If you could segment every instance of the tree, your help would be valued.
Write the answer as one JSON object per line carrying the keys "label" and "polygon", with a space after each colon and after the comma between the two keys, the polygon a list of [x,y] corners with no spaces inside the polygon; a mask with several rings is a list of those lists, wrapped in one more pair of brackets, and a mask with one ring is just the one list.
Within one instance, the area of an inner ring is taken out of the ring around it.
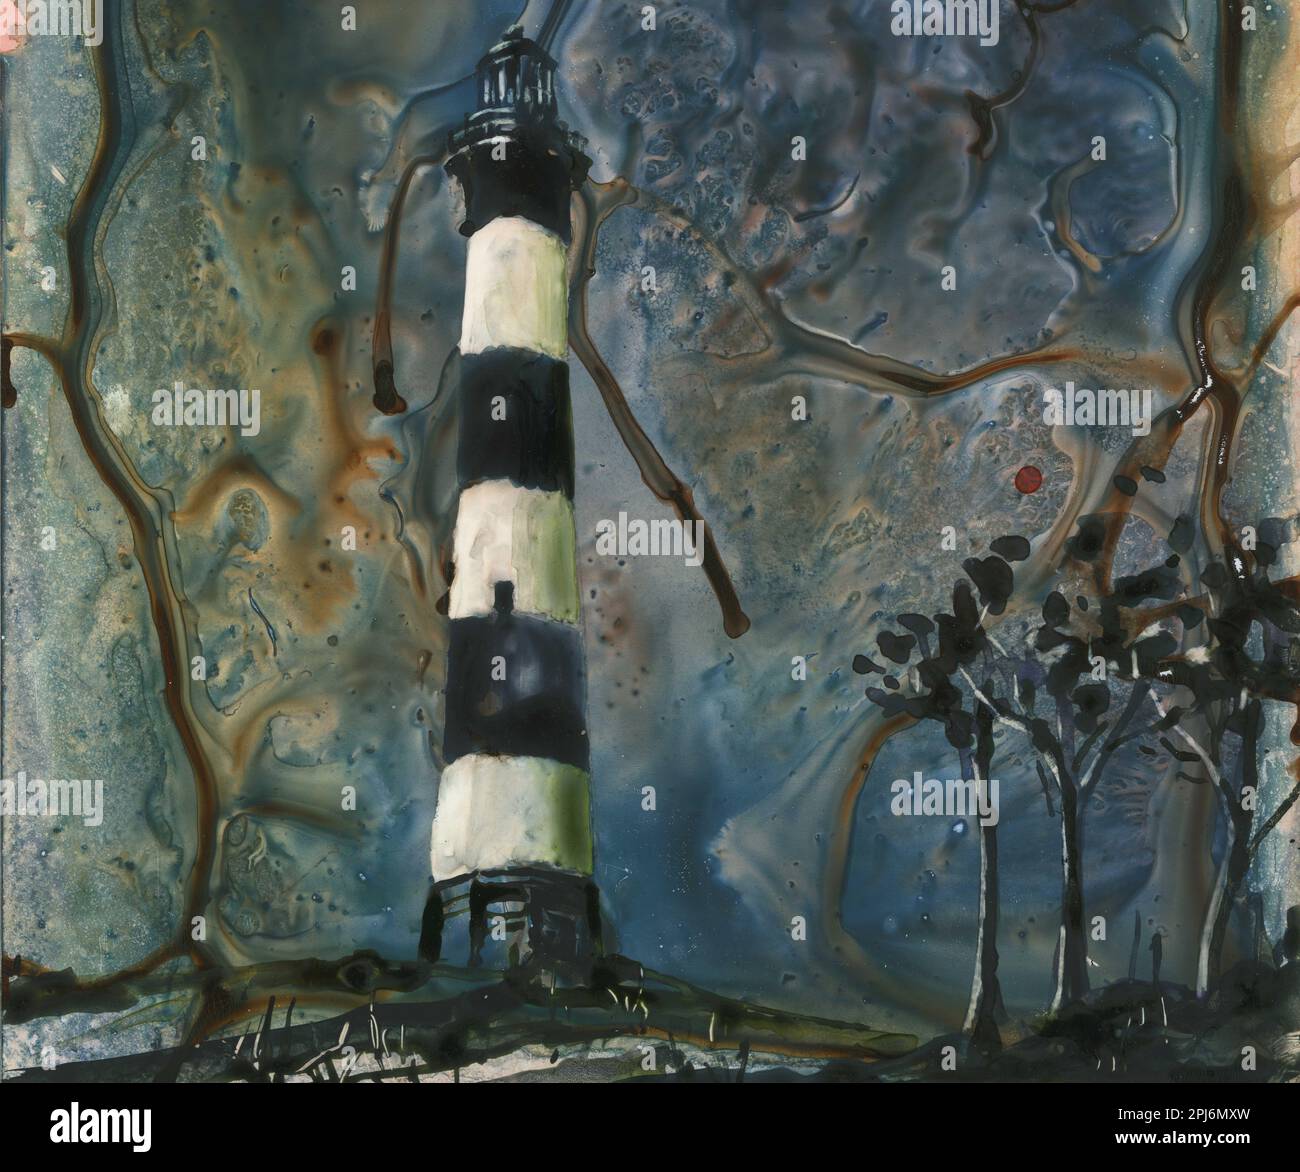
{"label": "tree", "polygon": [[[862,655],[853,662],[859,674],[882,673],[885,687],[867,687],[866,695],[887,714],[940,721],[968,779],[986,783],[993,749],[990,727],[993,720],[1020,733],[1033,750],[1051,816],[1053,793],[1061,806],[1062,917],[1054,964],[1053,1012],[1085,995],[1089,987],[1083,868],[1085,813],[1116,750],[1151,735],[1180,764],[1201,766],[1206,777],[1178,772],[1184,780],[1214,784],[1229,838],[1200,941],[1197,988],[1202,996],[1216,987],[1231,918],[1261,844],[1300,797],[1300,779],[1256,830],[1263,701],[1296,704],[1300,689],[1300,587],[1294,579],[1275,584],[1267,576],[1287,527],[1272,519],[1251,528],[1251,550],[1232,548],[1198,576],[1205,593],[1189,598],[1180,565],[1193,537],[1190,519],[1179,518],[1168,537],[1170,555],[1163,561],[1070,601],[1054,590],[1041,603],[1042,624],[1024,648],[1002,643],[983,625],[986,617],[1003,615],[1015,589],[1013,562],[1027,558],[1031,547],[1025,537],[1002,537],[991,543],[991,557],[965,559],[950,614],[898,616],[906,634],[884,631],[876,639],[883,657],[906,669],[906,689],[896,675]],[[997,998],[997,827],[981,826],[980,908],[975,970],[966,1030],[983,1045],[995,1044]],[[1099,558],[1106,546],[1108,516],[1083,516],[1065,547],[1066,559],[1085,567]],[[1224,768],[1227,737],[1237,737],[1234,771]],[[1261,656],[1250,655],[1253,628],[1260,629]]]}
{"label": "tree", "polygon": [[[1086,802],[1143,698],[1133,688],[1112,736],[1103,743],[1111,697],[1104,670],[1093,663],[1084,642],[1059,630],[1071,614],[1068,602],[1054,591],[1043,605],[1044,624],[1029,650],[1012,655],[984,626],[986,616],[1004,614],[1015,585],[1011,562],[1029,556],[1029,541],[1019,536],[993,541],[991,556],[962,563],[968,576],[953,587],[953,613],[934,616],[940,643],[932,655],[924,638],[930,621],[913,614],[898,619],[913,635],[882,634],[878,641],[883,654],[902,666],[910,663],[914,635],[920,639],[921,660],[909,671],[906,693],[892,676],[885,677],[886,690],[870,687],[866,695],[888,715],[904,713],[918,719],[942,719],[950,743],[958,749],[967,777],[987,782],[987,766],[970,757],[969,746],[979,721],[988,726],[995,720],[1022,733],[1039,759],[1038,770],[1051,811],[1051,792],[1061,805],[1062,905],[1052,1009],[1083,996],[1088,990],[1086,925],[1082,881],[1083,814]],[[996,993],[997,826],[981,826],[980,917],[968,1031],[986,1035]],[[1041,703],[1056,720],[1055,729],[1039,709]],[[975,604],[971,581],[978,590],[983,610]],[[884,671],[869,661],[862,670]]]}
{"label": "tree", "polygon": [[[986,802],[993,748],[992,728],[994,713],[987,700],[974,700],[953,683],[954,675],[978,659],[989,645],[968,583],[960,580],[953,588],[953,612],[934,616],[934,622],[919,614],[900,615],[898,621],[908,634],[882,632],[877,640],[882,656],[901,666],[909,663],[914,647],[921,657],[908,674],[913,686],[905,696],[895,676],[863,655],[855,657],[853,668],[860,674],[883,673],[887,690],[868,686],[867,695],[889,715],[904,713],[918,720],[935,720],[943,725],[948,742],[957,750],[964,779],[976,783],[981,804]],[[978,927],[974,971],[964,1030],[979,1049],[989,1053],[1002,1047],[996,1019],[1002,1003],[997,974],[998,875],[996,822],[979,819],[980,871]],[[938,632],[933,649],[930,640]]]}

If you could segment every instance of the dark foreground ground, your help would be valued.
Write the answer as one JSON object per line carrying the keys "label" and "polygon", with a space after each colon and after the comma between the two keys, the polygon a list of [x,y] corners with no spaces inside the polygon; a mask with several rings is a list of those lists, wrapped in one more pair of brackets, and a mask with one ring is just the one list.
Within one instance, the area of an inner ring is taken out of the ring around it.
{"label": "dark foreground ground", "polygon": [[[636,1079],[687,1081],[1247,1083],[1300,1081],[1300,965],[1243,964],[1227,973],[1218,992],[1202,1002],[1182,987],[1128,979],[1096,991],[1051,1019],[1001,1026],[1008,1045],[982,1053],[961,1036],[921,1039],[860,1024],[803,1017],[723,998],[616,957],[603,963],[588,986],[552,987],[547,979],[517,980],[443,966],[394,965],[361,953],[336,963],[310,962],[313,967],[265,966],[204,984],[201,975],[153,974],[134,983],[105,988],[81,985],[67,972],[10,973],[4,1014],[7,1026],[61,1013],[112,1013],[135,1009],[190,982],[201,1003],[191,1042],[170,1049],[6,1072],[6,1082],[71,1082],[618,1081]],[[341,1002],[354,1006],[337,1014],[324,1007]]]}

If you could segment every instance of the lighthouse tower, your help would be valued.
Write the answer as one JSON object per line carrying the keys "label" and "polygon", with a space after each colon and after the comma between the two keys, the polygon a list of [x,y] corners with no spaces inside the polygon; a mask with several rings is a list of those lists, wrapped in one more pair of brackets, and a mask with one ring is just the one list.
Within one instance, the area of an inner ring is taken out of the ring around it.
{"label": "lighthouse tower", "polygon": [[553,58],[515,27],[477,64],[477,109],[451,137],[447,170],[462,188],[466,214],[459,231],[469,238],[460,350],[458,466],[459,498],[453,545],[454,568],[448,603],[450,635],[446,682],[444,757],[430,852],[434,887],[425,911],[421,955],[500,969],[581,970],[599,950],[598,894],[593,883],[584,665],[576,559],[573,438],[568,374],[566,250],[570,237],[570,193],[584,182],[590,162],[581,149],[585,143],[557,120]]}

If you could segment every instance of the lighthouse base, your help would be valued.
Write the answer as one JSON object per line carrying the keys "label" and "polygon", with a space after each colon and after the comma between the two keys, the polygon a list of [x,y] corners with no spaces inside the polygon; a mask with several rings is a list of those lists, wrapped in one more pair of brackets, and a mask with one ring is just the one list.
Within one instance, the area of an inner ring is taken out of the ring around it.
{"label": "lighthouse base", "polygon": [[481,871],[435,883],[427,900],[420,941],[420,958],[431,963],[442,961],[521,975],[544,973],[564,983],[587,984],[594,961],[601,955],[601,931],[598,888],[590,878],[540,869],[514,869],[507,871]]}

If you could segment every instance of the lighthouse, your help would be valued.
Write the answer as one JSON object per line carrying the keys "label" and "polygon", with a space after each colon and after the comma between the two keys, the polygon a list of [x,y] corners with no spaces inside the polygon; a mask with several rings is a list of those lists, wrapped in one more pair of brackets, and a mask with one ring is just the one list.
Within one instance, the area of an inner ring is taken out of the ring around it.
{"label": "lighthouse", "polygon": [[468,238],[464,305],[459,346],[458,502],[454,533],[445,696],[444,759],[431,838],[432,891],[424,913],[421,955],[498,969],[581,973],[600,948],[599,900],[594,883],[585,681],[574,519],[574,450],[568,372],[566,252],[571,235],[570,195],[587,177],[586,142],[558,121],[552,58],[516,26],[480,60],[476,70],[477,108],[450,137],[447,169],[465,197],[461,233]]}

